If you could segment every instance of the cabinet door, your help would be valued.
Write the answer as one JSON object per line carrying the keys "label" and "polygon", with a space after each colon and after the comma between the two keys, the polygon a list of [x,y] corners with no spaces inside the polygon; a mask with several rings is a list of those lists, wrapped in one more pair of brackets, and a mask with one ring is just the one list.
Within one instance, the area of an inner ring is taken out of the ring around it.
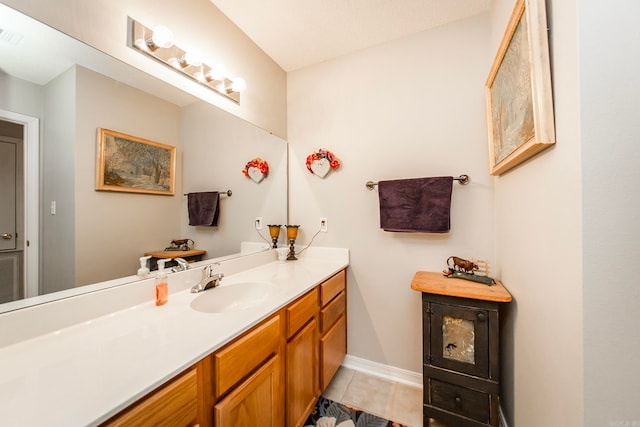
{"label": "cabinet door", "polygon": [[283,417],[283,392],[280,372],[280,357],[277,353],[257,371],[233,390],[230,394],[214,406],[215,427],[280,427],[284,424]]}
{"label": "cabinet door", "polygon": [[286,414],[288,427],[298,427],[302,426],[312,409],[319,395],[318,364],[318,348],[317,321],[313,318],[305,327],[288,342],[286,350]]}
{"label": "cabinet door", "polygon": [[451,305],[436,303],[431,303],[430,312],[431,333],[430,340],[430,364],[480,377],[487,378],[489,371],[489,316],[487,310],[473,307]]}
{"label": "cabinet door", "polygon": [[346,355],[347,345],[346,316],[342,316],[329,331],[322,337],[320,342],[321,364],[321,375],[320,379],[321,385],[321,390],[324,391],[342,363]]}

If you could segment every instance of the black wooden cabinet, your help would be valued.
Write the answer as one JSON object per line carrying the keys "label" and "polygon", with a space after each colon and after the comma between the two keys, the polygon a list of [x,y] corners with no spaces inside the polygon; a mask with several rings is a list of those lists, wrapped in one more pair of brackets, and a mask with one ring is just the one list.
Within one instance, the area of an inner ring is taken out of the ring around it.
{"label": "black wooden cabinet", "polygon": [[[499,356],[499,309],[502,302],[510,301],[511,297],[501,284],[488,286],[458,279],[450,279],[437,275],[428,277],[434,281],[432,286],[422,286],[412,283],[412,288],[422,292],[423,321],[423,337],[424,427],[429,426],[431,417],[451,427],[497,427],[499,423],[499,377],[500,373]],[[488,290],[490,299],[505,299],[501,302],[475,298],[481,297],[484,290]],[[504,291],[504,295],[496,297],[497,285]],[[467,292],[470,285],[475,292]]]}

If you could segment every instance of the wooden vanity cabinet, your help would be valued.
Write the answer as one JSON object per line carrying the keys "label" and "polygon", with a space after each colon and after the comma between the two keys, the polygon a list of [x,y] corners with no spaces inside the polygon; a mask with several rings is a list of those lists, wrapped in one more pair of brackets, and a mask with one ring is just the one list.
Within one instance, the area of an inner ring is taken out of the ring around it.
{"label": "wooden vanity cabinet", "polygon": [[251,427],[256,426],[301,427],[311,412],[321,392],[325,390],[346,355],[346,274],[343,270],[199,362],[108,421],[104,426],[148,426]]}
{"label": "wooden vanity cabinet", "polygon": [[321,390],[325,390],[342,363],[347,352],[347,326],[346,295],[346,271],[342,270],[320,285],[320,386]]}
{"label": "wooden vanity cabinet", "polygon": [[342,363],[347,352],[346,307],[346,271],[342,270],[287,307],[286,312],[287,325],[286,368],[286,427],[301,427],[311,412],[320,394],[324,391]]}
{"label": "wooden vanity cabinet", "polygon": [[318,290],[314,289],[293,303],[286,309],[287,328],[286,333],[287,338],[286,351],[286,426],[291,427],[299,427],[303,425],[315,404],[320,393],[318,367],[319,355],[318,332]]}

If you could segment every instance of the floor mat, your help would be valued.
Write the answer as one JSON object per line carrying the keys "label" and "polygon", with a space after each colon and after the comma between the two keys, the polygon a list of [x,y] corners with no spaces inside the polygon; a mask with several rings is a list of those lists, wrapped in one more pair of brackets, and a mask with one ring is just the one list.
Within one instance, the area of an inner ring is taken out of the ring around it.
{"label": "floor mat", "polygon": [[350,407],[323,397],[321,395],[313,411],[305,423],[305,427],[408,427],[400,423],[393,422],[363,411],[359,409]]}

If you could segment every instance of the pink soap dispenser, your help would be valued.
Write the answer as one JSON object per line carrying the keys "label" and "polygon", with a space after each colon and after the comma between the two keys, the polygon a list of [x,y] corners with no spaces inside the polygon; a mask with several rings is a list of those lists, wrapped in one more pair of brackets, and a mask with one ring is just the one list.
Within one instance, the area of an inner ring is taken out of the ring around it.
{"label": "pink soap dispenser", "polygon": [[155,302],[156,306],[162,306],[168,302],[168,282],[167,275],[164,269],[165,267],[165,263],[170,259],[161,259],[157,261],[158,266],[158,270],[156,274],[155,285]]}

